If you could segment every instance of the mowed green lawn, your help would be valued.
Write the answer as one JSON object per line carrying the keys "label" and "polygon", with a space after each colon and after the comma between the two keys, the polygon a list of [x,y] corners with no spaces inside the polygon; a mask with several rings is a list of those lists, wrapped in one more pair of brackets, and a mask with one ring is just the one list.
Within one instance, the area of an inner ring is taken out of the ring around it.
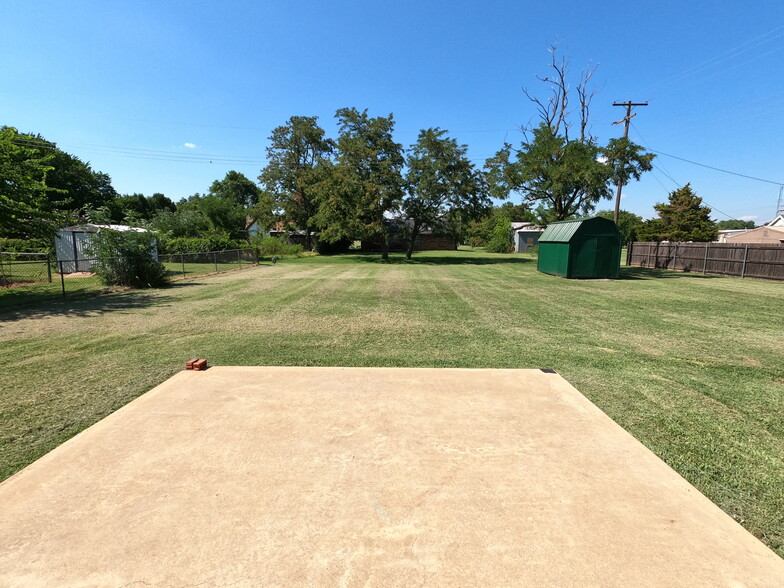
{"label": "mowed green lawn", "polygon": [[623,279],[614,281],[574,281],[538,274],[532,257],[463,251],[417,254],[411,263],[396,255],[388,264],[368,255],[305,258],[181,282],[165,290],[122,292],[94,298],[52,303],[0,313],[0,342],[4,366],[0,399],[0,480],[180,370],[187,359],[201,356],[218,365],[407,366],[497,368],[554,368],[584,394],[779,554],[784,554],[784,338],[781,329],[784,284],[632,268],[623,268]]}

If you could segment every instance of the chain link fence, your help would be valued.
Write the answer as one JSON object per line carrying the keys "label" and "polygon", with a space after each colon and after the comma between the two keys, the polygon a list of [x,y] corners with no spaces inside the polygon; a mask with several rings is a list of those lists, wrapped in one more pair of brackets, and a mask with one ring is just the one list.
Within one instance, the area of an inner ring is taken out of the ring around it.
{"label": "chain link fence", "polygon": [[238,249],[197,253],[167,254],[159,255],[159,261],[165,265],[172,280],[182,279],[192,276],[227,271],[257,264],[258,260],[257,251],[253,248]]}
{"label": "chain link fence", "polygon": [[[96,258],[66,259],[57,260],[54,255],[43,253],[28,253],[0,252],[0,308],[38,302],[58,297],[65,298],[82,294],[99,293],[108,289],[92,271]],[[251,267],[258,264],[257,251],[253,248],[198,253],[164,254],[158,256],[159,260],[165,267],[170,280],[175,281],[199,276]]]}
{"label": "chain link fence", "polygon": [[52,261],[49,253],[32,253],[0,252],[0,287],[5,287],[16,284],[52,283]]}

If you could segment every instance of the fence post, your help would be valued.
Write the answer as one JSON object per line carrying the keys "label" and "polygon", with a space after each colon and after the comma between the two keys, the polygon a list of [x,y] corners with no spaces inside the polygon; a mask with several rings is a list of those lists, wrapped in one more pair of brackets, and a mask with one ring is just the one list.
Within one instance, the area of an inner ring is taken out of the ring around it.
{"label": "fence post", "polygon": [[185,270],[184,259],[184,255],[185,254],[181,253],[181,265],[183,278],[185,278],[186,275]]}
{"label": "fence post", "polygon": [[48,282],[51,283],[52,281],[51,262],[50,255],[48,252],[46,255],[46,259],[48,274]]}
{"label": "fence post", "polygon": [[216,252],[214,252],[212,253],[213,257],[213,260],[215,268],[215,272],[218,272],[217,260],[217,256]]}
{"label": "fence post", "polygon": [[746,269],[748,254],[748,244],[746,244],[744,250],[744,256],[742,269],[741,276],[739,277],[743,278],[745,277],[745,273]]}
{"label": "fence post", "polygon": [[631,240],[627,245],[627,266],[631,266],[631,259],[633,251],[633,243]]}
{"label": "fence post", "polygon": [[58,261],[60,277],[61,279],[61,286],[63,299],[67,298],[66,297],[66,293],[64,281],[63,263],[62,261]]}
{"label": "fence post", "polygon": [[237,252],[238,265],[241,267],[242,266],[241,251],[242,250],[238,249]]}
{"label": "fence post", "polygon": [[651,243],[649,243],[646,245],[647,249],[647,267],[650,268],[650,261],[651,247]]}
{"label": "fence post", "polygon": [[672,268],[673,270],[677,269],[677,258],[678,246],[678,242],[675,243],[675,248],[672,263]]}
{"label": "fence post", "polygon": [[709,242],[706,242],[704,258],[704,261],[703,274],[706,274],[707,262],[708,258]]}

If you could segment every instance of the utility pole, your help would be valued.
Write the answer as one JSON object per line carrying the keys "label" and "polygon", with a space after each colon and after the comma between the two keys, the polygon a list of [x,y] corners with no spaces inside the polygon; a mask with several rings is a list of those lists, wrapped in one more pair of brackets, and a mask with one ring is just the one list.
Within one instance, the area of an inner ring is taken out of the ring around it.
{"label": "utility pole", "polygon": [[[612,125],[623,123],[625,123],[624,130],[624,139],[628,138],[628,134],[631,118],[637,115],[631,113],[632,107],[639,106],[647,106],[649,102],[634,103],[630,101],[625,102],[614,102],[612,106],[622,106],[626,108],[626,116],[621,120],[613,122]],[[614,214],[614,221],[617,226],[619,219],[620,204],[622,187],[623,187],[622,180],[619,178],[617,185],[617,189]]]}

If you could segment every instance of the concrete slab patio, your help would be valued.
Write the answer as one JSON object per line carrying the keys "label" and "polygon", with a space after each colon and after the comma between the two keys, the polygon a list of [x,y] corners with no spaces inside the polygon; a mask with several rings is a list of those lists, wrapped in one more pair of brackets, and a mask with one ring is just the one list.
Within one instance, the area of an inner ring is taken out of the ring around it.
{"label": "concrete slab patio", "polygon": [[600,411],[559,375],[529,370],[235,367],[214,367],[204,372],[181,372],[0,484],[0,585],[203,586],[388,585],[771,586],[784,585],[784,562]]}

